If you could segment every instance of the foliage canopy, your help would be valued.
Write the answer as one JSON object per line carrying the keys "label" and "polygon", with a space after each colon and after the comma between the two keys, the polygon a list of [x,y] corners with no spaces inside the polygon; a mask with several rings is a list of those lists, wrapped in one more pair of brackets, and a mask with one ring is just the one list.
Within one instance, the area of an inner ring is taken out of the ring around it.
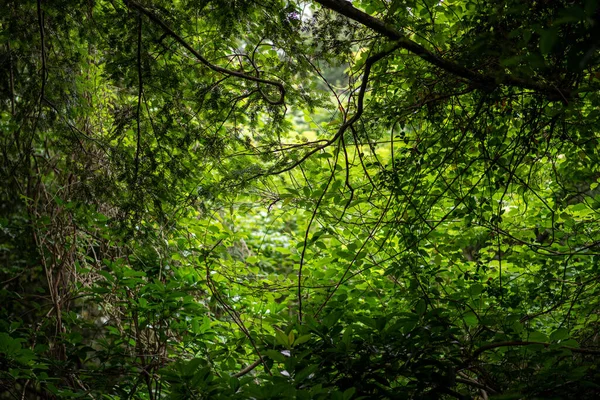
{"label": "foliage canopy", "polygon": [[139,399],[447,399],[596,398],[600,395],[600,268],[600,136],[600,8],[597,0],[476,1],[464,0],[262,0],[82,0],[30,1],[8,0],[0,3],[0,178],[0,285],[0,399],[70,398]]}

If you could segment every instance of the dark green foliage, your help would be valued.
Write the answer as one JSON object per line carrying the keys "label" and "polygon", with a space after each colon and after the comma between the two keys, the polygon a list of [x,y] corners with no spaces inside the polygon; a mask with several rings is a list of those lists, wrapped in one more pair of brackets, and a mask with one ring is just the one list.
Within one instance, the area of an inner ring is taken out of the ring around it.
{"label": "dark green foliage", "polygon": [[76,398],[133,399],[478,399],[563,398],[596,399],[600,394],[600,325],[599,126],[600,122],[599,9],[598,1],[506,1],[318,0],[313,2],[279,1],[37,1],[6,1],[0,4],[0,283],[0,399]]}

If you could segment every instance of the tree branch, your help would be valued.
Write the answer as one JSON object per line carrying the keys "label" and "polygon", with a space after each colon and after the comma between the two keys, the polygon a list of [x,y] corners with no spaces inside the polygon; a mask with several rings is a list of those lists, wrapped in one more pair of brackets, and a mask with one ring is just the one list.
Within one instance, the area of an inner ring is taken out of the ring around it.
{"label": "tree branch", "polygon": [[471,378],[465,374],[461,372],[457,373],[463,378],[456,378],[456,382],[462,383],[485,391],[493,394],[497,394],[498,392],[494,389]]}
{"label": "tree branch", "polygon": [[551,100],[558,100],[565,101],[570,98],[572,94],[571,90],[530,81],[511,75],[483,75],[454,62],[447,60],[431,52],[421,45],[408,38],[404,33],[392,26],[354,7],[350,2],[343,0],[313,0],[318,4],[349,18],[400,44],[401,48],[409,51],[427,62],[436,66],[454,75],[467,79],[479,89],[490,91],[501,85],[529,89],[546,95]]}
{"label": "tree branch", "polygon": [[349,119],[344,122],[338,129],[334,136],[323,144],[316,147],[308,152],[292,164],[277,170],[265,173],[261,173],[248,178],[249,180],[266,175],[278,175],[291,170],[300,165],[314,154],[328,147],[337,141],[361,116],[364,110],[364,98],[367,88],[371,69],[374,63],[391,54],[395,51],[402,47],[401,45],[395,43],[392,47],[386,50],[369,57],[365,62],[365,67],[357,99],[357,105],[355,114]]}
{"label": "tree branch", "polygon": [[128,7],[133,8],[144,14],[153,22],[161,27],[165,32],[179,43],[192,54],[203,64],[214,71],[218,72],[225,75],[235,76],[243,79],[276,87],[279,92],[279,98],[275,100],[269,98],[263,95],[263,96],[267,102],[273,105],[277,105],[284,104],[285,93],[285,89],[282,83],[257,77],[241,72],[227,69],[214,64],[213,64],[205,58],[187,42],[167,25],[162,19],[133,0],[126,0],[125,2]]}
{"label": "tree branch", "polygon": [[256,361],[249,365],[244,368],[231,376],[238,378],[245,375],[255,369],[255,368],[263,363],[263,360],[259,358]]}
{"label": "tree branch", "polygon": [[[473,352],[472,358],[476,358],[482,353],[488,350],[501,347],[519,346],[538,345],[543,345],[547,347],[551,345],[551,343],[531,341],[506,341],[502,342],[491,343],[486,345],[479,348]],[[595,355],[600,355],[600,350],[584,348],[577,348],[569,346],[560,346],[560,348],[569,350],[573,352],[584,354]]]}

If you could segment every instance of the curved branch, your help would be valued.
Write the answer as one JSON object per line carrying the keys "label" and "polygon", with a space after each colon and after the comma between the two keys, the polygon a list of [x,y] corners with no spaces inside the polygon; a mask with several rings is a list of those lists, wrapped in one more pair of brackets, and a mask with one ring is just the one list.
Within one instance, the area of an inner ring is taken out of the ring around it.
{"label": "curved branch", "polygon": [[323,144],[316,147],[302,156],[301,158],[290,165],[275,171],[258,174],[249,178],[250,179],[254,179],[264,175],[277,175],[291,170],[301,164],[317,152],[326,148],[334,143],[355,123],[360,119],[364,110],[364,98],[367,88],[371,69],[373,64],[402,47],[400,43],[395,43],[389,49],[376,54],[368,58],[365,62],[365,68],[357,99],[357,105],[355,114],[341,125],[334,136]]}
{"label": "curved branch", "polygon": [[238,378],[245,375],[255,369],[255,368],[263,363],[263,362],[264,361],[259,358],[254,362],[231,376]]}
{"label": "curved branch", "polygon": [[494,394],[498,394],[497,390],[491,387],[480,382],[475,379],[470,377],[465,373],[461,371],[456,372],[460,377],[456,377],[456,382],[462,383],[471,386],[475,387],[483,391],[487,394],[487,392]]}
{"label": "curved branch", "polygon": [[[482,353],[488,350],[501,347],[519,346],[538,345],[543,345],[547,347],[551,345],[551,343],[544,342],[530,341],[506,341],[502,342],[491,343],[486,345],[479,348],[473,352],[472,358],[476,358]],[[573,352],[584,354],[595,355],[600,355],[600,350],[595,349],[581,348],[577,348],[569,346],[560,346],[560,348],[569,350]]]}
{"label": "curved branch", "polygon": [[187,42],[167,25],[162,19],[133,0],[126,0],[125,2],[127,6],[135,9],[147,16],[150,20],[161,27],[165,32],[179,43],[192,54],[203,64],[214,71],[218,72],[225,75],[235,76],[243,79],[276,87],[279,92],[279,98],[276,100],[270,99],[263,95],[266,101],[273,105],[277,105],[284,104],[285,94],[285,89],[282,83],[246,74],[247,73],[227,69],[211,63],[210,61],[205,58]]}
{"label": "curved branch", "polygon": [[[315,219],[321,203],[323,200],[334,178],[339,154],[339,148],[338,146],[333,164],[331,173],[326,183],[326,185],[318,199],[310,218],[309,222],[305,231],[304,242],[300,258],[300,262],[298,272],[297,294],[298,298],[298,319],[301,324],[302,322],[303,313],[302,308],[302,274],[305,261],[306,252],[308,245],[310,229]],[[343,139],[343,135],[339,137]]]}
{"label": "curved branch", "polygon": [[348,0],[314,0],[322,6],[347,17],[363,25],[388,38],[398,42],[402,48],[416,55],[425,61],[438,67],[452,74],[469,80],[477,87],[487,91],[491,91],[500,85],[518,87],[532,90],[547,95],[550,100],[560,100],[566,102],[572,95],[572,90],[530,81],[511,75],[483,75],[461,65],[438,56],[412,40],[399,30],[383,21],[368,14],[354,7]]}
{"label": "curved branch", "polygon": [[456,378],[456,382],[460,383],[480,389],[484,390],[493,394],[497,393],[496,391],[489,387],[476,381],[471,379],[461,378]]}

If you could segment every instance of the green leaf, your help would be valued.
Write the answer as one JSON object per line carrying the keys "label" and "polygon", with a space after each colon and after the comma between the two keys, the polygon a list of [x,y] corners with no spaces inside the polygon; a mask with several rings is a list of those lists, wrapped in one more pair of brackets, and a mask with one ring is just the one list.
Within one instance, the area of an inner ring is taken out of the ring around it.
{"label": "green leaf", "polygon": [[545,55],[549,54],[554,46],[558,39],[558,30],[555,28],[549,28],[551,29],[546,29],[540,32],[540,42],[539,46],[540,48],[540,52]]}
{"label": "green leaf", "polygon": [[352,387],[353,388],[346,389],[343,393],[343,400],[350,400],[354,395],[356,391],[356,388]]}
{"label": "green leaf", "polygon": [[550,335],[550,340],[555,341],[563,340],[568,338],[569,336],[569,331],[565,328],[560,328],[556,330]]}
{"label": "green leaf", "polygon": [[265,349],[264,354],[273,360],[279,362],[285,362],[285,356],[279,352],[274,350],[266,350]]}
{"label": "green leaf", "polygon": [[303,369],[295,375],[295,381],[300,382],[304,381],[305,379],[310,377],[310,375],[314,373],[319,369],[319,365],[309,365],[309,366]]}
{"label": "green leaf", "polygon": [[305,335],[304,335],[297,337],[293,344],[294,345],[298,345],[309,341],[313,337],[309,334]]}
{"label": "green leaf", "polygon": [[548,337],[544,334],[540,332],[534,331],[536,332],[530,332],[528,336],[528,340],[531,341],[542,342],[546,342],[548,341]]}
{"label": "green leaf", "polygon": [[463,317],[463,319],[466,325],[469,326],[474,327],[472,326],[477,326],[479,322],[479,320],[476,314],[472,312],[467,312]]}
{"label": "green leaf", "polygon": [[479,296],[482,292],[484,288],[482,284],[477,283],[470,286],[469,291],[470,295],[473,297]]}
{"label": "green leaf", "polygon": [[193,375],[196,371],[201,365],[205,364],[205,360],[204,360],[200,358],[194,358],[188,362],[183,366],[182,371],[185,375],[189,376]]}
{"label": "green leaf", "polygon": [[275,336],[277,343],[287,348],[290,346],[289,337],[284,332],[280,330],[276,330],[275,332]]}
{"label": "green leaf", "polygon": [[427,306],[427,304],[424,299],[419,299],[421,300],[418,300],[415,306],[415,313],[420,316],[424,314],[426,310]]}
{"label": "green leaf", "polygon": [[237,378],[232,376],[232,377],[229,378],[229,385],[234,393],[240,388],[240,380]]}

